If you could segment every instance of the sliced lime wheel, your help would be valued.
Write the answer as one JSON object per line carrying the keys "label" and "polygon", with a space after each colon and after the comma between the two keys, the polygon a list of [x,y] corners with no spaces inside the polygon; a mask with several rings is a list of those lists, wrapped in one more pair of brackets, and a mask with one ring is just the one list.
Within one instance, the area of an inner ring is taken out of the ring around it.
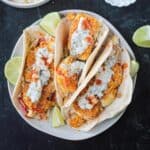
{"label": "sliced lime wheel", "polygon": [[52,125],[53,127],[57,127],[61,126],[65,124],[63,115],[62,115],[60,110],[56,105],[53,109],[52,114]]}
{"label": "sliced lime wheel", "polygon": [[4,72],[5,76],[9,82],[13,84],[14,86],[16,84],[19,74],[22,61],[22,57],[14,57],[10,59],[9,59],[5,65]]}
{"label": "sliced lime wheel", "polygon": [[147,25],[143,26],[137,29],[133,35],[132,39],[134,43],[138,46],[146,48],[150,48],[150,25]]}
{"label": "sliced lime wheel", "polygon": [[51,13],[50,13],[43,17],[40,23],[40,25],[45,31],[54,36],[55,35],[55,31],[57,26],[61,19],[59,14],[57,12],[53,12]]}

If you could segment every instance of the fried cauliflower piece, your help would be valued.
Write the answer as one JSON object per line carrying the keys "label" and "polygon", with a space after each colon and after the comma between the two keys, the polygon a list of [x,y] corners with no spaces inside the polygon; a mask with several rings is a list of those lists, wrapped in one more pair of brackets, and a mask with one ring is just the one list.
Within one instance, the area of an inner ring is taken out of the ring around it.
{"label": "fried cauliflower piece", "polygon": [[76,59],[71,56],[70,56],[68,57],[67,57],[61,62],[56,71],[56,79],[59,86],[61,90],[64,95],[69,95],[67,94],[72,93],[77,89],[78,83],[79,74],[71,74],[70,71],[70,66],[75,60]]}
{"label": "fried cauliflower piece", "polygon": [[123,79],[123,68],[121,64],[117,63],[112,69],[114,73],[111,80],[108,84],[108,89],[104,92],[104,96],[102,97],[101,102],[103,107],[107,107],[109,105],[114,101],[117,94],[117,90],[121,83]]}
{"label": "fried cauliflower piece", "polygon": [[69,119],[68,120],[69,125],[74,128],[77,128],[81,126],[85,123],[85,120],[81,117],[79,115],[73,114],[75,115],[71,115],[73,116]]}
{"label": "fried cauliflower piece", "polygon": [[89,32],[89,36],[86,37],[86,39],[82,39],[88,42],[89,43],[87,47],[81,54],[77,54],[76,57],[81,60],[87,60],[87,59],[91,53],[94,47],[95,47],[96,39],[100,30],[101,26],[101,23],[95,18],[89,15],[82,13],[76,15],[69,15],[68,17],[71,21],[71,25],[69,35],[68,44],[68,48],[71,52],[72,50],[72,44],[71,44],[73,33],[77,30],[80,20],[80,19],[84,19],[83,24],[82,22],[82,27],[84,30],[88,30]]}
{"label": "fried cauliflower piece", "polygon": [[98,103],[94,105],[92,109],[82,109],[79,105],[77,101],[76,100],[73,104],[73,107],[76,113],[80,116],[82,116],[82,118],[85,118],[83,119],[88,120],[96,118],[101,112],[103,110],[101,106],[101,104],[99,101]]}
{"label": "fried cauliflower piece", "polygon": [[[39,78],[38,71],[36,71],[33,67],[36,61],[36,53],[39,48],[48,48],[48,50],[52,55],[53,56],[54,48],[54,39],[53,37],[49,38],[43,37],[45,38],[40,38],[36,43],[35,47],[33,47],[28,51],[25,64],[23,75],[23,78],[21,86],[21,96],[20,100],[23,105],[23,107],[25,107],[26,112],[26,116],[31,118],[35,117],[39,119],[47,119],[47,114],[48,110],[52,108],[55,104],[56,103],[55,96],[55,89],[53,81],[52,83],[54,76],[54,67],[53,58],[52,59],[49,65],[46,61],[44,62],[47,66],[51,76],[50,77],[48,82],[42,89],[41,97],[39,98],[38,102],[32,102],[30,98],[27,95],[28,90],[31,82],[36,82]],[[44,58],[43,59],[44,61]]]}

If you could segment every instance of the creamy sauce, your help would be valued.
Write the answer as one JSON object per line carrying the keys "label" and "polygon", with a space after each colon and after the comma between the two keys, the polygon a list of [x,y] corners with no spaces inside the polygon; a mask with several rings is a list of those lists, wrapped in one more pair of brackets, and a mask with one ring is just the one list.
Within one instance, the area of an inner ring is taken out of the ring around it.
{"label": "creamy sauce", "polygon": [[85,109],[92,109],[93,107],[93,105],[88,102],[90,101],[87,100],[85,95],[79,98],[81,99],[78,101],[78,106],[79,104],[80,108]]}
{"label": "creamy sauce", "polygon": [[103,95],[103,93],[107,88],[107,86],[109,82],[110,81],[113,74],[113,71],[112,70],[107,68],[105,71],[99,72],[97,73],[96,78],[97,79],[101,81],[101,84],[99,85],[98,86],[95,82],[94,85],[89,87],[89,90],[88,90],[91,95],[95,95],[99,97],[100,99]]}
{"label": "creamy sauce", "polygon": [[71,76],[75,74],[80,74],[82,71],[85,65],[85,62],[79,61],[74,61],[73,63],[69,64],[63,64],[62,62],[61,67],[62,67],[67,70],[69,76]]}
{"label": "creamy sauce", "polygon": [[78,55],[83,53],[84,51],[90,44],[86,39],[86,38],[90,36],[89,31],[90,30],[85,29],[84,30],[82,26],[83,24],[84,18],[80,18],[80,20],[76,31],[72,34],[71,43],[71,49],[70,54],[73,56]]}
{"label": "creamy sauce", "polygon": [[117,59],[116,56],[112,55],[106,60],[106,61],[102,67],[100,68],[98,73],[96,74],[95,81],[98,80],[102,81],[101,82],[100,84],[96,84],[96,82],[94,82],[94,84],[89,87],[87,91],[83,96],[79,97],[78,106],[79,104],[80,108],[85,109],[92,109],[94,105],[88,103],[90,102],[87,99],[87,97],[93,95],[93,96],[97,96],[100,100],[101,99],[103,95],[105,90],[106,90],[111,79],[113,74],[112,67],[117,63]]}
{"label": "creamy sauce", "polygon": [[48,52],[47,48],[39,48],[36,54],[36,59],[40,59],[45,58],[47,59],[47,63],[51,64],[50,63],[52,62],[53,58],[53,54]]}
{"label": "creamy sauce", "polygon": [[70,73],[73,74],[77,74],[81,73],[81,72],[83,69],[85,65],[85,62],[77,61],[76,61],[72,63],[70,67]]}
{"label": "creamy sauce", "polygon": [[[32,77],[37,77],[37,81],[32,82],[29,86],[27,93],[27,95],[31,100],[33,103],[38,101],[40,99],[43,87],[44,86],[48,84],[48,81],[50,77],[50,72],[47,65],[48,64],[50,64],[52,60],[52,54],[49,53],[47,48],[39,48],[35,56],[36,56],[36,59],[35,64],[33,64],[32,68],[36,73],[33,74]],[[45,61],[44,61],[45,59],[47,64],[46,63],[45,65]],[[44,60],[43,59],[44,57]]]}
{"label": "creamy sauce", "polygon": [[36,81],[38,82],[32,82],[29,86],[29,88],[27,92],[27,96],[30,97],[31,101],[34,102],[38,101],[40,99],[42,90],[42,86],[40,80]]}

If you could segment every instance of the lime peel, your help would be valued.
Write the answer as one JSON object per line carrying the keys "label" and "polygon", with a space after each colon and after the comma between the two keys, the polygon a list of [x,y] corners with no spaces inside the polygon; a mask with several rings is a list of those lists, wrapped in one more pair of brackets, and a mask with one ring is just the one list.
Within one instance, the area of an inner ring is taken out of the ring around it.
{"label": "lime peel", "polygon": [[140,66],[138,62],[136,60],[132,60],[131,63],[130,72],[130,74],[133,78],[137,73],[138,71]]}

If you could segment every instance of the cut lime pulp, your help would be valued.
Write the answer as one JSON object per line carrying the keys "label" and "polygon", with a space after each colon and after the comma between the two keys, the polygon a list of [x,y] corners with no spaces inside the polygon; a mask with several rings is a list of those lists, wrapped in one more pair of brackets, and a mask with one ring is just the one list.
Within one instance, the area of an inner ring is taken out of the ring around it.
{"label": "cut lime pulp", "polygon": [[22,61],[22,57],[14,57],[10,59],[9,59],[5,65],[4,72],[5,76],[10,83],[14,85],[16,84],[19,74]]}
{"label": "cut lime pulp", "polygon": [[50,13],[45,16],[41,19],[40,25],[45,31],[54,36],[55,35],[55,31],[57,26],[61,19],[58,13],[57,12],[53,12],[51,13]]}
{"label": "cut lime pulp", "polygon": [[65,124],[63,115],[62,115],[60,110],[56,105],[53,109],[52,114],[52,125],[53,127],[57,127],[61,126]]}

